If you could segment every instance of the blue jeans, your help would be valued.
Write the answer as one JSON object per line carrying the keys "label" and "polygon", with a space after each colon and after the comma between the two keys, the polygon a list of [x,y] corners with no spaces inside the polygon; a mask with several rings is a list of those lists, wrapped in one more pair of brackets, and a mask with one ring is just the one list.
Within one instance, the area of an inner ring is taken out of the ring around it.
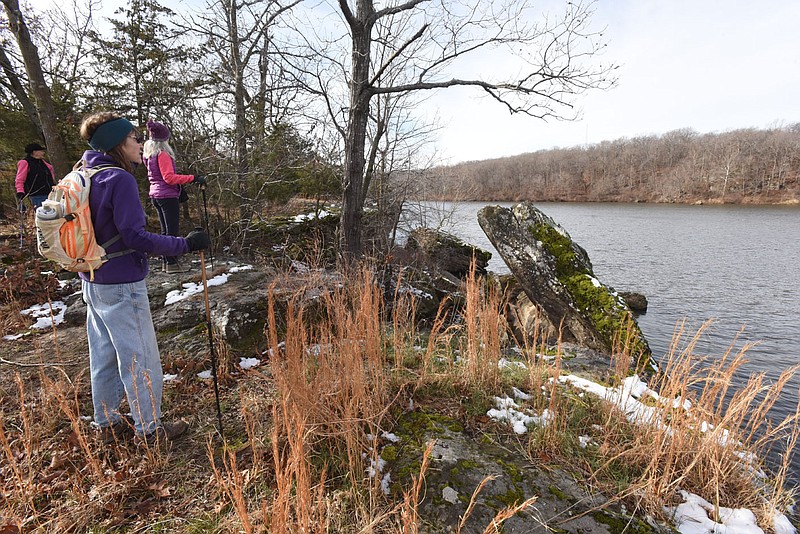
{"label": "blue jeans", "polygon": [[119,409],[124,395],[127,399],[135,422],[135,431],[140,435],[151,432],[161,424],[161,407],[163,383],[163,375],[145,281],[122,284],[99,284],[83,281],[83,298],[87,305],[87,333],[89,349],[92,396],[95,424],[103,429],[121,420]]}
{"label": "blue jeans", "polygon": [[[152,202],[157,212],[161,228],[161,235],[180,236],[179,220],[180,211],[178,198],[151,198]],[[162,259],[165,264],[173,264],[177,263],[177,258],[173,257],[163,256]]]}
{"label": "blue jeans", "polygon": [[48,197],[49,196],[45,194],[43,195],[28,195],[34,210],[42,205],[42,204]]}

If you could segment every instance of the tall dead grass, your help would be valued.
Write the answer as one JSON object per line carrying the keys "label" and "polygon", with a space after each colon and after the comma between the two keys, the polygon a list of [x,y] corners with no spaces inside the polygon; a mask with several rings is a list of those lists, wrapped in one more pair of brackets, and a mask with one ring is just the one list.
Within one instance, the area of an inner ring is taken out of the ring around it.
{"label": "tall dead grass", "polygon": [[116,443],[103,448],[93,437],[89,425],[81,419],[83,391],[87,390],[82,380],[73,380],[63,372],[41,367],[34,381],[27,382],[16,373],[17,400],[3,399],[4,409],[0,411],[0,473],[4,479],[0,517],[4,528],[13,526],[27,532],[78,532],[102,523],[113,525],[131,511],[138,496],[159,484],[160,475],[169,461],[169,455],[146,451],[144,455],[130,444]]}
{"label": "tall dead grass", "polygon": [[[594,481],[618,480],[622,471],[629,477],[624,496],[634,496],[650,513],[661,514],[664,506],[672,502],[680,489],[698,494],[716,507],[749,508],[758,515],[760,525],[769,530],[775,509],[786,510],[793,500],[792,491],[785,486],[790,467],[790,454],[800,434],[800,407],[777,422],[769,414],[800,366],[787,369],[774,381],[767,380],[765,373],[754,374],[738,387],[747,352],[753,345],[748,343],[737,349],[735,339],[720,357],[698,357],[695,352],[699,340],[709,324],[705,324],[681,347],[684,326],[677,327],[670,351],[662,365],[663,369],[648,385],[658,397],[639,399],[652,409],[633,422],[614,407],[606,403],[607,413],[604,424],[606,439],[601,447],[605,459],[593,473]],[[778,465],[765,466],[770,450],[779,443],[786,443],[786,452]]]}
{"label": "tall dead grass", "polygon": [[[734,391],[734,376],[741,371],[748,347],[730,349],[718,360],[698,359],[694,350],[702,330],[680,348],[683,332],[678,331],[662,372],[650,386],[664,402],[650,400],[651,419],[633,422],[611,404],[590,402],[558,384],[565,364],[560,343],[553,349],[535,335],[524,348],[528,368],[513,381],[500,365],[506,329],[502,318],[503,294],[472,271],[466,281],[464,306],[456,316],[446,303],[431,324],[424,347],[419,347],[414,294],[397,290],[389,307],[371,269],[365,268],[334,284],[310,276],[307,286],[325,289],[311,293],[302,289],[282,307],[277,304],[277,289],[271,292],[266,332],[270,362],[257,391],[235,390],[237,375],[225,374],[230,398],[237,392],[239,404],[232,441],[219,446],[205,435],[208,467],[191,466],[210,480],[207,490],[219,503],[208,514],[214,516],[217,530],[282,533],[367,532],[418,532],[420,519],[418,508],[425,495],[424,480],[433,445],[424,452],[421,469],[394,498],[383,493],[379,442],[383,431],[392,429],[395,410],[404,410],[422,387],[433,401],[437,392],[443,400],[500,394],[511,384],[524,388],[533,396],[528,403],[540,413],[549,410],[548,422],[528,443],[529,449],[541,448],[562,463],[584,454],[579,464],[597,487],[623,498],[633,498],[659,517],[679,488],[696,493],[719,506],[746,506],[758,511],[764,523],[774,509],[784,509],[790,497],[783,487],[789,468],[788,458],[798,439],[798,412],[770,425],[766,416],[796,369],[787,370],[774,384],[759,374]],[[18,379],[13,409],[0,410],[0,446],[5,497],[0,514],[31,530],[82,530],[101,523],[105,528],[125,523],[133,495],[159,488],[160,479],[187,467],[170,465],[170,456],[157,451],[133,451],[120,444],[111,456],[92,442],[80,415],[87,384],[43,372],[35,392]],[[778,440],[787,444],[786,460],[766,477],[762,458]],[[603,428],[595,434],[600,443],[593,451],[581,452],[569,441],[594,426]],[[608,368],[616,385],[632,371],[623,347]],[[498,513],[488,532],[533,502],[528,499]],[[56,452],[58,433],[69,433],[67,450]],[[42,497],[56,487],[58,502]],[[189,385],[182,395],[197,394]]]}

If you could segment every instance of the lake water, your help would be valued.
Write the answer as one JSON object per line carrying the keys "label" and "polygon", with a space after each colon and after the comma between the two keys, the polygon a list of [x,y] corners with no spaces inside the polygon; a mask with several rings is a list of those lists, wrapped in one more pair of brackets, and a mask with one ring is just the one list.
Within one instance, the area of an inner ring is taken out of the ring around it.
{"label": "lake water", "polygon": [[[759,342],[746,353],[749,361],[738,380],[743,381],[751,374],[762,371],[774,379],[786,368],[800,363],[800,208],[791,206],[699,206],[643,204],[535,203],[537,207],[563,227],[588,253],[598,280],[621,291],[636,291],[648,298],[648,311],[637,319],[655,356],[660,358],[667,354],[676,325],[682,321],[686,322],[687,341],[707,319],[715,320],[701,340],[694,354],[718,356],[723,354],[742,330],[734,347],[739,348],[746,342]],[[488,269],[498,273],[510,272],[477,223],[477,211],[485,205],[498,203],[470,202],[435,205],[449,215],[444,229],[494,254]],[[772,411],[781,418],[797,408],[800,381],[796,376]],[[800,455],[794,454],[795,481],[800,480]],[[499,203],[510,208],[512,203]]]}

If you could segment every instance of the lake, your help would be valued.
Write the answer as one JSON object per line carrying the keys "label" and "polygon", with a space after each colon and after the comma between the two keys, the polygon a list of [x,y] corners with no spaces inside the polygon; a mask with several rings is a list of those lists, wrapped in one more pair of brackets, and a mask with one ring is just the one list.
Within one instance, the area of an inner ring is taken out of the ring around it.
{"label": "lake", "polygon": [[[777,377],[783,370],[800,362],[800,208],[793,206],[698,206],[657,204],[563,203],[534,203],[538,208],[557,222],[589,253],[597,279],[619,291],[634,291],[646,295],[649,304],[647,312],[637,318],[656,358],[667,355],[676,325],[685,320],[685,342],[709,319],[715,320],[702,337],[694,354],[721,356],[734,341],[737,349],[747,342],[759,342],[747,352],[748,363],[738,380],[745,381],[750,374],[764,371],[770,379]],[[510,272],[477,223],[477,210],[489,204],[511,207],[513,203],[461,202],[433,205],[447,215],[443,229],[492,253],[489,269],[498,273]],[[781,418],[797,408],[800,381],[796,376],[772,411]],[[800,458],[794,457],[795,481],[800,478]]]}

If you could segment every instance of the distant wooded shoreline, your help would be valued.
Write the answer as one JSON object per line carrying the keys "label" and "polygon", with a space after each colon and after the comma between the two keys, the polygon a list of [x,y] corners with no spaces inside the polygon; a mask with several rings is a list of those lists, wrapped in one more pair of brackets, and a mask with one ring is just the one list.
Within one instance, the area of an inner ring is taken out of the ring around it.
{"label": "distant wooded shoreline", "polygon": [[426,197],[433,200],[474,201],[490,199],[496,201],[644,202],[692,204],[800,204],[800,124],[764,130],[744,129],[721,133],[700,134],[688,129],[678,130],[661,135],[621,139],[588,146],[547,150],[507,157],[434,168],[422,174]]}

